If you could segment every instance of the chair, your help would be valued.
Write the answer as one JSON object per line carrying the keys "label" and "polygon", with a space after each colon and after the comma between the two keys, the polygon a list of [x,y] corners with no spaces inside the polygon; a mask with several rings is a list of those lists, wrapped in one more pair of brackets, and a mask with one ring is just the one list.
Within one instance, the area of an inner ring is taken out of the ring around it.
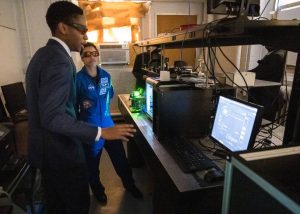
{"label": "chair", "polygon": [[22,81],[10,84],[1,86],[2,92],[5,100],[5,104],[6,108],[14,122],[22,121],[27,119],[26,97],[26,96]]}
{"label": "chair", "polygon": [[[28,117],[26,105],[26,96],[24,88],[22,82],[17,82],[15,83],[1,86],[2,92],[5,99],[5,104],[6,108],[10,115],[13,120],[14,124],[15,142],[17,147],[18,155],[23,155],[21,156],[27,157],[27,147],[28,123],[27,121]],[[36,187],[38,183],[37,178],[40,178],[35,167],[30,166],[29,171],[30,169],[29,175],[30,174],[29,188],[25,191],[27,192],[26,197],[29,204],[29,207],[32,214],[36,213],[35,210],[35,200],[34,202],[36,192],[39,187],[40,186]],[[1,112],[1,102],[0,104],[0,114]],[[2,103],[3,109],[4,107]]]}

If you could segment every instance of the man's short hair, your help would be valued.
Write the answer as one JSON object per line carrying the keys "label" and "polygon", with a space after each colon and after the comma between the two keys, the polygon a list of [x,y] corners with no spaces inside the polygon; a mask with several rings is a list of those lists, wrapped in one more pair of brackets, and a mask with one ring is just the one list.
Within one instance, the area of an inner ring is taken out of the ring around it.
{"label": "man's short hair", "polygon": [[72,23],[72,19],[77,17],[79,15],[83,15],[83,11],[81,8],[74,4],[70,2],[64,1],[58,1],[50,5],[47,11],[46,18],[47,23],[50,29],[52,34],[54,34],[56,30],[58,23],[63,22],[68,23]]}

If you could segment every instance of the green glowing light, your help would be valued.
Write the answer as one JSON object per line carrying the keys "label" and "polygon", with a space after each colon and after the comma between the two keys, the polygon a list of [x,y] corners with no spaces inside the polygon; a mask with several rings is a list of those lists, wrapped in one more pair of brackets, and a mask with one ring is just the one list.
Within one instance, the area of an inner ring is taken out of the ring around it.
{"label": "green glowing light", "polygon": [[134,91],[133,94],[134,97],[136,97],[140,96],[140,92],[138,91]]}

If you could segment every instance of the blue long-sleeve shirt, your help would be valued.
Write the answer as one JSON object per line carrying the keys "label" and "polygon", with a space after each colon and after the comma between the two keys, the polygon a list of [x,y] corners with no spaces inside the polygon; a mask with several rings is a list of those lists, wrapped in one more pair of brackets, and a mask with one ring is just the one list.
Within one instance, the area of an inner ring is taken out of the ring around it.
{"label": "blue long-sleeve shirt", "polygon": [[[110,110],[110,101],[114,94],[113,86],[112,86],[110,74],[106,71],[98,66],[97,67],[97,73],[99,80],[97,84],[93,78],[88,74],[86,67],[84,67],[78,72],[76,76],[77,102],[79,106],[79,120],[81,120],[98,126],[102,128],[105,128],[114,126],[114,123],[111,117]],[[104,144],[104,138],[99,138],[101,139],[97,142],[95,144],[96,149],[102,148]]]}

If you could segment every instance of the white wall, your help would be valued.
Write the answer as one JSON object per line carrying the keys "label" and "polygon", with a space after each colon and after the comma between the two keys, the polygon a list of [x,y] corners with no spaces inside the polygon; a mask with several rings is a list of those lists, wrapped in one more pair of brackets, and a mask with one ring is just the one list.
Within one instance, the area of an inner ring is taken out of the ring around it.
{"label": "white wall", "polygon": [[[24,61],[25,59],[24,67],[25,72],[27,67],[27,66],[35,52],[40,48],[46,45],[47,41],[51,36],[51,32],[46,22],[46,18],[45,18],[47,10],[51,3],[52,3],[58,0],[21,0],[16,3],[18,7],[17,11],[20,14],[17,19],[21,33],[21,42],[23,46],[24,52]],[[76,66],[78,71],[82,67],[82,63],[79,54],[74,52],[72,53],[72,57]],[[77,4],[77,0],[72,0],[73,4]]]}
{"label": "white wall", "polygon": [[[290,20],[295,19],[300,20],[300,8],[294,8],[296,9],[292,9],[283,11],[278,11],[277,18],[277,19],[282,20]],[[297,54],[294,52],[288,52],[287,59],[287,64],[290,65],[296,65]]]}
{"label": "white wall", "polygon": [[44,46],[47,40],[50,36],[50,32],[47,26],[45,19],[46,11],[52,0],[0,0],[0,46],[1,50],[0,55],[0,64],[1,68],[0,73],[1,74],[0,85],[2,85],[20,81],[24,82],[27,65],[35,51],[42,46]]}
{"label": "white wall", "polygon": [[142,23],[143,38],[142,39],[152,38],[157,36],[157,31],[156,27],[157,21],[157,15],[197,15],[198,19],[197,21],[199,24],[202,22],[204,14],[204,5],[203,1],[199,0],[198,2],[186,2],[188,1],[181,2],[177,1],[173,2],[169,1],[164,2],[158,2],[156,1],[151,3],[151,5],[150,9],[148,13],[145,17]]}
{"label": "white wall", "polygon": [[21,21],[20,19],[24,19],[25,23],[25,28],[27,28],[28,32],[25,32],[28,34],[28,38],[22,38],[22,42],[26,44],[31,58],[34,53],[41,47],[44,46],[51,35],[50,31],[47,25],[45,17],[47,10],[50,4],[50,0],[22,0],[23,6],[23,7],[24,17],[19,16],[19,21]]}
{"label": "white wall", "polygon": [[216,61],[215,66],[216,64],[215,71],[217,73],[223,73],[223,71],[221,70],[223,69],[227,74],[227,72],[233,72],[237,70],[235,69],[236,66],[239,70],[240,69],[241,51],[241,46],[229,46],[225,47],[220,47],[223,52],[226,56],[226,57],[230,59],[230,60],[235,66],[235,67],[230,63],[224,56],[221,51],[217,48],[216,49],[216,55],[219,62],[222,67],[221,69],[219,65]]}
{"label": "white wall", "polygon": [[249,63],[248,70],[255,68],[258,64],[257,61],[263,58],[263,57],[267,52],[267,51],[263,46],[259,45],[251,45],[250,48],[250,52]]}
{"label": "white wall", "polygon": [[0,85],[10,84],[15,82],[24,80],[24,74],[22,68],[23,56],[22,58],[23,53],[21,47],[19,36],[19,30],[17,29],[15,8],[14,1],[5,1],[1,0],[0,3],[0,50],[1,48],[0,55],[0,74],[1,76],[0,81]]}

